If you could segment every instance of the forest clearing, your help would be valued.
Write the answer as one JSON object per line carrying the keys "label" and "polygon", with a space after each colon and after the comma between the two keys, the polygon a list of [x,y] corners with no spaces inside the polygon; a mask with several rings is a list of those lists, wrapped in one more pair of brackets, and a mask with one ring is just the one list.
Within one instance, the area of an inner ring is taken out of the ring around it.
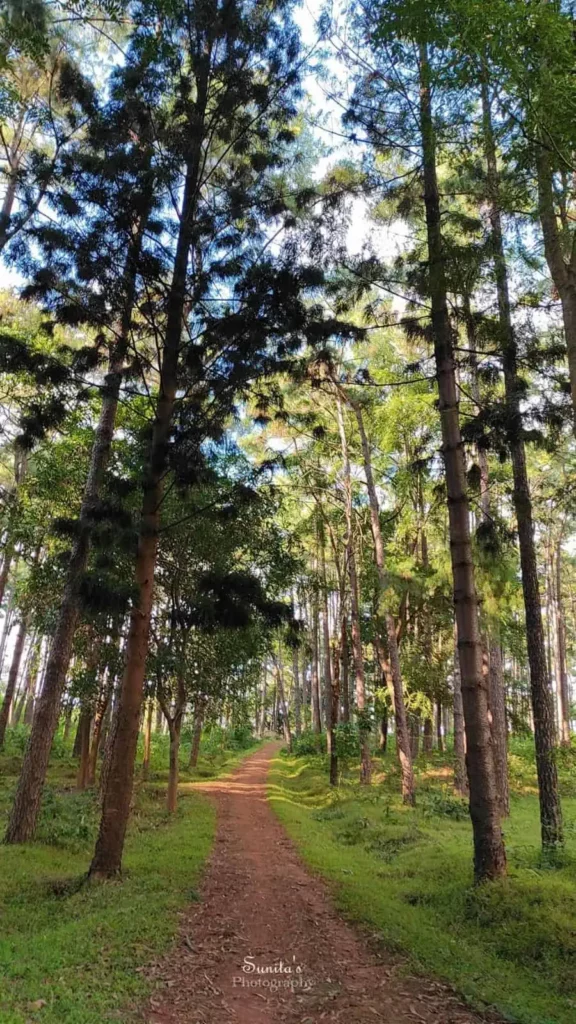
{"label": "forest clearing", "polygon": [[384,1020],[391,1024],[569,1024],[576,1020],[576,101],[574,10],[565,0],[340,0],[8,0],[0,10],[0,1023],[295,1024]]}

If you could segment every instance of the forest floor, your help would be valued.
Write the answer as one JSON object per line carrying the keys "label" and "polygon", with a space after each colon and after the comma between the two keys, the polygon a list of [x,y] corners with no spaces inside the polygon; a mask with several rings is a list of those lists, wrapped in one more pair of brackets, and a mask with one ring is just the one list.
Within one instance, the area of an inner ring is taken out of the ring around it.
{"label": "forest floor", "polygon": [[477,1024],[482,1019],[464,1005],[451,990],[438,982],[408,975],[404,960],[385,951],[345,921],[335,909],[326,885],[308,871],[267,801],[267,778],[272,758],[278,754],[279,744],[268,744],[245,760],[232,777],[199,785],[216,803],[218,827],[215,849],[201,887],[200,900],[183,915],[179,944],[150,968],[150,977],[157,984],[143,1017],[147,1024],[315,1024],[320,1021],[353,1024],[382,1021],[388,1024]]}
{"label": "forest floor", "polygon": [[479,887],[472,884],[472,835],[467,803],[452,793],[452,752],[421,752],[414,765],[417,785],[417,807],[406,807],[401,803],[397,760],[392,743],[386,755],[373,754],[373,786],[360,786],[356,760],[342,761],[340,783],[336,790],[328,785],[326,757],[311,752],[310,735],[296,745],[299,757],[282,751],[275,757],[268,778],[267,793],[271,806],[309,868],[327,881],[339,912],[361,924],[387,949],[401,953],[412,973],[445,980],[478,1012],[494,1012],[515,1024],[575,1024],[576,1015],[576,747],[557,752],[567,844],[553,859],[542,857],[532,737],[510,739],[509,764],[511,814],[503,823],[508,861],[508,877]]}
{"label": "forest floor", "polygon": [[[168,751],[167,736],[154,736],[150,780],[144,783],[138,768],[133,809],[125,853],[123,881],[98,886],[84,885],[99,820],[99,801],[95,790],[76,791],[77,762],[71,755],[71,745],[56,737],[36,843],[25,846],[0,847],[0,1024],[102,1024],[108,1020],[126,1024],[150,991],[142,968],[172,944],[178,931],[179,911],[196,897],[197,885],[214,840],[215,816],[210,799],[190,790],[182,794],[176,816],[165,810]],[[187,771],[183,752],[182,778],[186,780],[212,778],[233,771],[247,751],[228,747],[216,737],[214,743],[206,740],[197,770]],[[0,833],[1,837],[17,779],[26,732],[10,731],[6,750],[0,754]]]}

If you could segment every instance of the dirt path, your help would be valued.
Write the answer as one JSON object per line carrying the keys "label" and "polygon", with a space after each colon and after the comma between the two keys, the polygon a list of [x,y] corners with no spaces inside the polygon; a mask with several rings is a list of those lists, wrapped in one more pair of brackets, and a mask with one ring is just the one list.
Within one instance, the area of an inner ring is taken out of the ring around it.
{"label": "dirt path", "polygon": [[307,871],[266,801],[265,784],[269,762],[279,745],[270,744],[248,758],[233,777],[201,785],[216,801],[219,825],[215,849],[202,886],[201,901],[184,913],[179,945],[151,971],[157,987],[143,1018],[149,1024],[315,1024],[320,1021],[352,1024],[479,1024],[480,1018],[462,1006],[449,990],[438,984],[403,976],[399,960],[373,952],[363,938],[335,912],[325,886]]}

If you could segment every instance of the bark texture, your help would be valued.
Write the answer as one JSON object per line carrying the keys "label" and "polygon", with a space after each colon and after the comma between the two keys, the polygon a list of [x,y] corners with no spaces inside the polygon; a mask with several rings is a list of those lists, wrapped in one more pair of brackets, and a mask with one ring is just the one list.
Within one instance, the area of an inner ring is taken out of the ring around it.
{"label": "bark texture", "polygon": [[473,566],[465,463],[460,426],[452,332],[447,303],[447,287],[436,164],[436,141],[431,102],[430,70],[426,44],[420,44],[420,121],[423,161],[424,195],[427,234],[429,289],[432,311],[432,324],[448,502],[451,557],[464,716],[467,739],[467,763],[470,792],[470,809],[474,838],[474,868],[476,880],[493,879],[506,872],[506,857],[501,829],[488,715],[487,685],[482,672],[482,658],[478,618],[478,605]]}

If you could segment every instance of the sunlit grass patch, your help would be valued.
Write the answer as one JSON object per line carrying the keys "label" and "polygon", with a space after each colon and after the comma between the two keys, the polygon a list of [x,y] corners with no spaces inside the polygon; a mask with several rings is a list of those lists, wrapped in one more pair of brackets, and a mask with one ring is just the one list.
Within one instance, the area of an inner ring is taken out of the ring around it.
{"label": "sunlit grass patch", "polygon": [[[518,1024],[573,1024],[576,1019],[576,827],[576,801],[573,795],[564,798],[567,837],[566,850],[555,866],[547,865],[541,858],[537,798],[526,792],[534,780],[534,764],[524,740],[514,751],[520,765],[513,775],[512,814],[504,825],[509,861],[509,877],[492,885],[472,886],[472,837],[466,803],[451,792],[449,759],[436,754],[417,763],[418,805],[415,809],[401,805],[394,753],[377,760],[384,780],[366,790],[358,785],[356,765],[345,772],[342,786],[336,792],[327,785],[326,765],[321,758],[276,758],[270,775],[269,800],[311,867],[333,883],[337,904],[353,919],[367,924],[379,933],[387,947],[408,954],[410,967],[448,980],[476,1008],[496,1007],[503,1017]],[[571,755],[559,766],[564,793],[574,792]]]}

